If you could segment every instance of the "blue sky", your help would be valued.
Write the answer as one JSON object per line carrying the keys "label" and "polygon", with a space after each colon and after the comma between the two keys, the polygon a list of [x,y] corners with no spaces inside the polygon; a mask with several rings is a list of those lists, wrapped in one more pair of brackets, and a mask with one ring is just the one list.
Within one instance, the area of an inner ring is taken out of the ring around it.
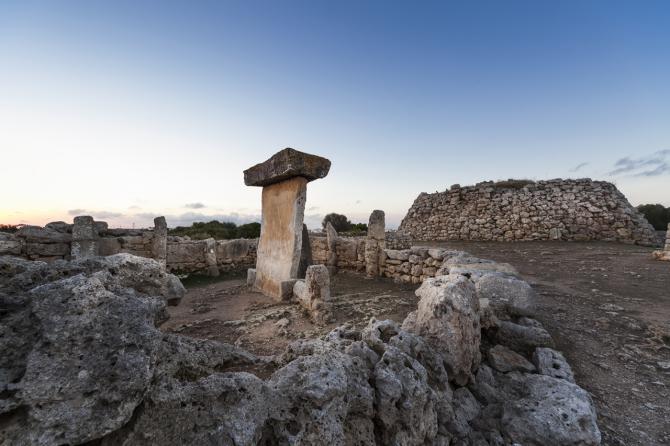
{"label": "blue sky", "polygon": [[253,220],[260,214],[260,189],[244,187],[241,171],[287,146],[329,157],[334,162],[329,177],[309,184],[306,221],[314,227],[327,212],[343,212],[356,221],[365,221],[372,209],[384,209],[392,226],[397,224],[418,194],[488,180],[523,178],[589,177],[615,182],[633,204],[658,202],[670,204],[670,2],[573,1],[388,2],[338,1],[60,2],[0,1],[0,172],[0,223],[42,223],[56,219],[70,220],[79,210],[118,225],[147,225],[153,215],[167,215],[169,225],[210,218]]}

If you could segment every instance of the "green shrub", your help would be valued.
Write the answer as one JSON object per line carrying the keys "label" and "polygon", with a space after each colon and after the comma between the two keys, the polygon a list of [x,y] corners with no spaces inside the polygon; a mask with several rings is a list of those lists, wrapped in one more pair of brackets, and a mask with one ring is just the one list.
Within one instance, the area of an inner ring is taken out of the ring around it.
{"label": "green shrub", "polygon": [[223,240],[241,238],[258,238],[260,235],[260,223],[255,222],[238,226],[234,223],[230,222],[220,222],[215,220],[208,222],[195,222],[189,227],[179,226],[169,231],[169,235],[182,236],[188,236],[193,239],[200,240],[209,238],[213,238],[219,240]]}
{"label": "green shrub", "polygon": [[336,213],[329,213],[323,218],[322,225],[324,229],[329,221],[333,227],[338,233],[342,232],[346,232],[350,230],[353,225],[345,215]]}
{"label": "green shrub", "polygon": [[521,189],[526,186],[534,183],[534,181],[525,179],[510,179],[498,181],[493,184],[493,187],[499,188]]}
{"label": "green shrub", "polygon": [[638,211],[642,213],[651,225],[657,230],[667,230],[668,224],[670,221],[670,208],[667,208],[660,204],[644,204],[637,207]]}

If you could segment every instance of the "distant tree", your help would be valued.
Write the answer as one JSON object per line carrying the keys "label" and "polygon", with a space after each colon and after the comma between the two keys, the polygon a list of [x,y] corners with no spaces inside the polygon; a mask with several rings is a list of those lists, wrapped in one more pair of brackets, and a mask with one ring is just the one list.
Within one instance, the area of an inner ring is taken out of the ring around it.
{"label": "distant tree", "polygon": [[639,205],[637,208],[645,217],[653,227],[657,230],[666,230],[670,221],[670,208],[667,208],[660,204],[645,204],[643,205]]}
{"label": "distant tree", "polygon": [[329,213],[324,217],[322,225],[324,229],[329,221],[334,229],[338,232],[345,232],[351,230],[352,224],[346,216],[342,214],[333,213]]}
{"label": "distant tree", "polygon": [[179,226],[169,231],[169,235],[184,236],[188,236],[193,239],[200,240],[210,238],[221,240],[241,238],[258,238],[260,235],[260,223],[251,223],[238,226],[234,223],[230,222],[220,222],[215,220],[208,222],[195,222],[189,227]]}
{"label": "distant tree", "polygon": [[238,226],[237,229],[237,238],[256,238],[260,237],[261,224],[257,222],[253,222],[255,223],[250,223]]}
{"label": "distant tree", "polygon": [[0,224],[0,232],[14,233],[15,232],[18,230],[18,226],[14,225],[4,224]]}

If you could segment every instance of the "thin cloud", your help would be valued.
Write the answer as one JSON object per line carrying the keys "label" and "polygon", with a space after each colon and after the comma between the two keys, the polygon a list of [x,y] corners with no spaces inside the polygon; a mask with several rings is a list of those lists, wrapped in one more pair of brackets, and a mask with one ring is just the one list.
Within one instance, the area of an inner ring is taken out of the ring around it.
{"label": "thin cloud", "polygon": [[575,168],[570,169],[570,172],[576,172],[585,167],[589,165],[591,163],[586,162],[583,162],[574,167]]}
{"label": "thin cloud", "polygon": [[103,211],[99,211],[97,212],[93,211],[91,213],[94,218],[103,218],[101,219],[110,218],[117,218],[125,216],[123,215],[125,214],[119,212]]}
{"label": "thin cloud", "polygon": [[72,209],[67,211],[68,214],[74,216],[82,215],[88,212],[84,209]]}
{"label": "thin cloud", "polygon": [[204,204],[200,202],[196,202],[192,203],[189,203],[184,205],[185,208],[194,209],[201,209],[206,207],[205,204]]}
{"label": "thin cloud", "polygon": [[670,150],[661,150],[648,156],[639,158],[625,157],[616,161],[614,165],[614,169],[607,173],[611,176],[625,175],[637,177],[650,177],[662,175],[670,172],[670,167],[665,159],[670,155]]}
{"label": "thin cloud", "polygon": [[[208,214],[196,212],[187,212],[182,214],[172,215],[164,215],[169,227],[184,226],[189,226],[195,222],[207,222],[215,220],[222,222],[232,222],[236,224],[242,224],[261,221],[260,215],[234,213],[218,213]],[[144,223],[150,223],[156,217],[162,214],[158,214],[145,212],[134,214],[134,217],[140,219]]]}

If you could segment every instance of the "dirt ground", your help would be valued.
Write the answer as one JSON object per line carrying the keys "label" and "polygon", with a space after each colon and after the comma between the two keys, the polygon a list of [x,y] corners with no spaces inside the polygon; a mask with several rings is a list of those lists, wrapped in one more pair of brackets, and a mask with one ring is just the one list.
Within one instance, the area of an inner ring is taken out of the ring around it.
{"label": "dirt ground", "polygon": [[[670,445],[670,263],[650,260],[651,249],[614,243],[521,242],[517,243],[449,242],[424,244],[465,250],[480,257],[511,263],[533,287],[538,294],[537,317],[554,337],[558,349],[564,352],[574,370],[577,382],[591,393],[596,405],[604,445]],[[332,294],[336,296],[333,322],[323,328],[312,324],[295,304],[277,303],[262,295],[247,291],[243,278],[233,278],[206,283],[186,283],[188,292],[179,306],[169,308],[171,318],[161,329],[200,338],[213,339],[235,344],[260,355],[277,354],[294,339],[317,337],[346,322],[360,329],[372,317],[402,321],[407,313],[416,308],[415,285],[397,284],[389,280],[368,280],[357,274],[344,272],[332,278]]]}
{"label": "dirt ground", "polygon": [[187,282],[187,294],[178,307],[169,307],[170,318],[161,328],[166,331],[177,332],[197,338],[212,339],[234,344],[259,355],[271,355],[281,353],[287,344],[299,338],[313,338],[322,336],[336,327],[347,323],[359,329],[366,325],[371,317],[379,319],[390,319],[401,322],[408,313],[416,309],[417,299],[414,293],[417,285],[401,285],[385,279],[370,280],[359,274],[343,271],[331,278],[331,294],[334,298],[333,309],[334,320],[325,326],[314,325],[298,305],[290,302],[278,303],[259,293],[249,292],[244,279],[238,278],[216,281],[212,283],[191,285]]}
{"label": "dirt ground", "polygon": [[623,244],[599,242],[532,242],[504,243],[450,242],[436,244],[466,251],[478,256],[512,264],[538,293],[537,317],[551,334],[571,365],[578,383],[590,392],[596,405],[604,445],[670,445],[670,262],[652,261],[650,255],[651,249]]}

